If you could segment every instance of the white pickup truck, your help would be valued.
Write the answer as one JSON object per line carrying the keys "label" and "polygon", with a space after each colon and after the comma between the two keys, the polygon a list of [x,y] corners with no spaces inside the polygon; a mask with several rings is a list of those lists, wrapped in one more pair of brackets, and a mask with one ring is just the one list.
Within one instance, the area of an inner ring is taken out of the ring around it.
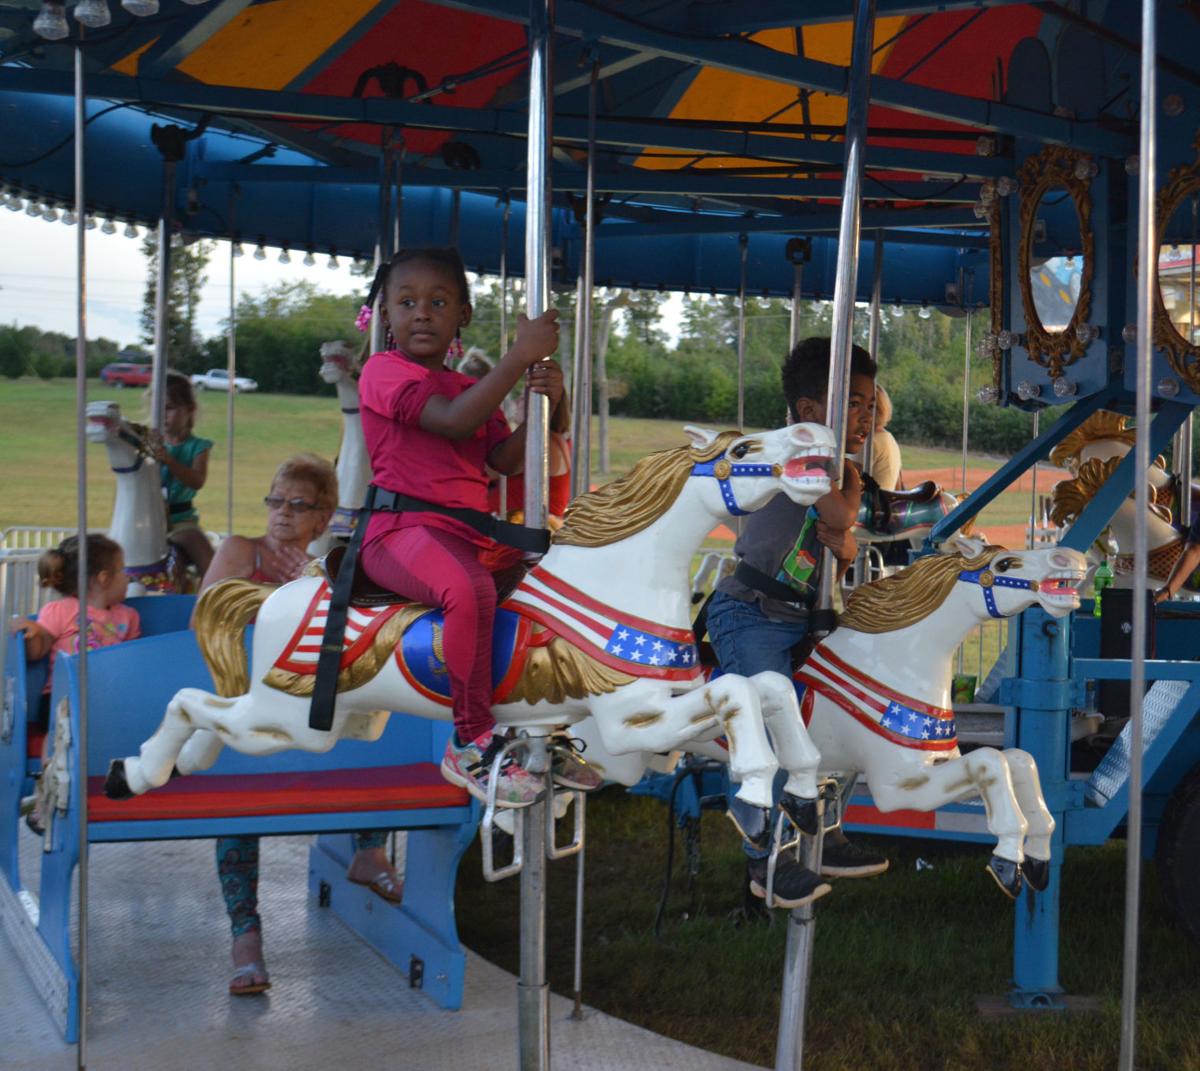
{"label": "white pickup truck", "polygon": [[[229,375],[227,369],[211,369],[204,373],[193,375],[190,380],[195,388],[201,390],[207,389],[228,391],[230,382]],[[246,392],[258,390],[258,383],[252,379],[243,377],[235,377],[233,389],[237,392]]]}

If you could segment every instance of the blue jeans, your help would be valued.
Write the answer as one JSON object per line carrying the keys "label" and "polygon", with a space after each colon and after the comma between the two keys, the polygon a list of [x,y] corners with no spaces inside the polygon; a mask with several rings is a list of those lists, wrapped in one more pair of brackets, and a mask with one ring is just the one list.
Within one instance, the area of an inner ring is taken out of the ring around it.
{"label": "blue jeans", "polygon": [[[707,622],[709,638],[723,671],[749,677],[764,671],[775,671],[792,678],[791,649],[808,635],[808,621],[787,622],[773,621],[765,615],[757,602],[746,602],[717,591],[709,604]],[[765,858],[769,854],[744,841],[743,848],[750,858]],[[740,785],[731,782],[728,790],[730,799]],[[777,819],[776,807],[772,814],[772,825]],[[780,790],[777,777],[776,794]]]}

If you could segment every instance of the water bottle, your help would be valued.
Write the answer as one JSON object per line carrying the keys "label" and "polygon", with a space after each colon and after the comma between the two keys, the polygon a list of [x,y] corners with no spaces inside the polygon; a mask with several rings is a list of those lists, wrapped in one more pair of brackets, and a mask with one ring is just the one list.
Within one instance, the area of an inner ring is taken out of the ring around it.
{"label": "water bottle", "polygon": [[1102,617],[1101,605],[1102,601],[1102,594],[1105,589],[1112,585],[1114,578],[1113,572],[1105,558],[1096,570],[1094,575],[1093,590],[1094,600],[1093,613],[1094,617]]}

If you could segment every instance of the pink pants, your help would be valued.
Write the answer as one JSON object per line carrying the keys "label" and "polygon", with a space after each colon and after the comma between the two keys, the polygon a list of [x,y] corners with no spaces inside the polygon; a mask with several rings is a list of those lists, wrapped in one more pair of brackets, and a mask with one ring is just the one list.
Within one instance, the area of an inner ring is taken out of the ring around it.
{"label": "pink pants", "polygon": [[376,584],[427,605],[441,607],[444,612],[443,650],[451,684],[454,723],[460,742],[466,744],[494,726],[491,705],[492,630],[496,604],[496,593],[492,575],[478,560],[479,548],[465,538],[438,528],[412,527],[393,531],[362,549],[362,564],[367,576]]}

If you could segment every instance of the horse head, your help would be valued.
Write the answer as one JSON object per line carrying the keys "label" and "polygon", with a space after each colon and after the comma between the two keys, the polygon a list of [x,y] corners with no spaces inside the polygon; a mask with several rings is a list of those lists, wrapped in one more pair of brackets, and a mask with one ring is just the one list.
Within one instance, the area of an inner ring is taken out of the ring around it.
{"label": "horse head", "polygon": [[983,596],[978,599],[977,615],[982,619],[1013,616],[1036,604],[1057,619],[1080,607],[1079,587],[1084,580],[1088,568],[1086,556],[1075,550],[1062,547],[1037,549],[1013,551],[1002,548],[989,548],[984,555],[963,560],[961,564],[968,566],[958,572],[957,581],[978,587]]}
{"label": "horse head", "polygon": [[320,348],[321,364],[319,375],[327,383],[336,384],[344,380],[352,379],[357,373],[357,364],[354,352],[348,343],[338,340],[323,343]]}
{"label": "horse head", "polygon": [[755,511],[781,492],[797,504],[808,505],[827,494],[831,488],[830,467],[836,444],[833,433],[824,425],[805,423],[768,431],[751,433],[734,438],[714,457],[713,450],[720,436],[715,430],[689,425],[684,428],[694,452],[709,455],[709,459],[692,465],[691,476],[713,477],[711,495],[715,516],[725,513],[735,516]]}
{"label": "horse head", "polygon": [[119,405],[113,402],[96,401],[88,403],[86,410],[86,436],[89,442],[105,445],[108,449],[110,464],[113,470],[118,473],[133,471],[140,467],[142,459],[146,453],[144,429],[127,421],[122,417]]}

